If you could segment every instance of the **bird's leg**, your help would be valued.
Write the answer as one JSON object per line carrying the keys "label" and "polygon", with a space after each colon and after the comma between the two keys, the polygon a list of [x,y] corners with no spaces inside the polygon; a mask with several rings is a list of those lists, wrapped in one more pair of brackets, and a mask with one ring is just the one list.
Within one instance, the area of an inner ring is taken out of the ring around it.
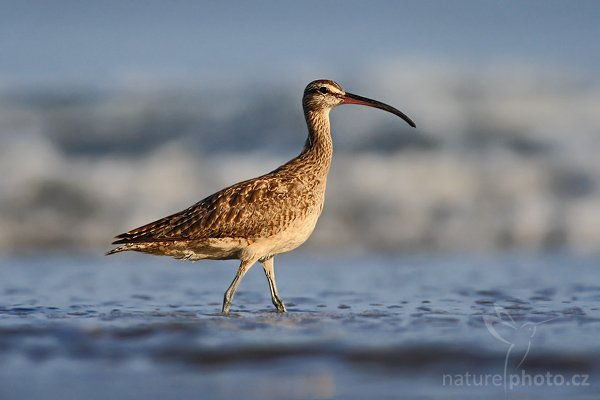
{"label": "bird's leg", "polygon": [[275,280],[274,267],[273,256],[262,262],[264,271],[268,281],[271,295],[273,303],[277,309],[277,311],[281,313],[286,312],[285,306],[279,295],[276,284]]}
{"label": "bird's leg", "polygon": [[242,260],[237,272],[232,282],[227,290],[224,295],[224,299],[222,309],[222,313],[227,315],[229,313],[230,309],[235,293],[240,282],[243,277],[253,264],[254,264],[255,260],[250,260],[248,261]]}

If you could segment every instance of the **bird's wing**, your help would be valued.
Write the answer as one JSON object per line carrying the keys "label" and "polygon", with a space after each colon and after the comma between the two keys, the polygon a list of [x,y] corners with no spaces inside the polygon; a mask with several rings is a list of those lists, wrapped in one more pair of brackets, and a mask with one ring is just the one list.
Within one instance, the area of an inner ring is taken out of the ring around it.
{"label": "bird's wing", "polygon": [[239,183],[224,189],[206,198],[182,211],[117,236],[114,244],[182,240],[199,240],[211,238],[247,238],[266,237],[283,230],[306,211],[305,203],[310,200],[302,182],[292,179],[282,179],[276,176],[266,176]]}

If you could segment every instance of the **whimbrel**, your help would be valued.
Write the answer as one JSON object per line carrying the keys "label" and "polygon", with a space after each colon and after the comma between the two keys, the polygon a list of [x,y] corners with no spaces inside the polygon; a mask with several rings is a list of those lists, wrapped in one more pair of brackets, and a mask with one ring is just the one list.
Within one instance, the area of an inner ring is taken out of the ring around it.
{"label": "whimbrel", "polygon": [[279,313],[287,311],[277,289],[274,272],[273,256],[293,250],[305,242],[313,231],[323,208],[327,177],[332,159],[332,141],[330,131],[329,113],[332,108],[344,104],[355,104],[379,108],[399,116],[411,126],[416,127],[415,123],[402,112],[384,103],[346,92],[335,82],[328,80],[317,80],[310,83],[305,89],[302,102],[308,130],[308,136],[301,154],[268,174],[232,185],[204,199],[182,211],[117,236],[113,244],[120,246],[108,252],[107,255],[129,250],[190,260],[213,259],[219,260],[239,259],[241,263],[233,280],[224,295],[222,313],[228,314],[237,288],[244,275],[257,260],[261,263],[268,281],[272,301]]}

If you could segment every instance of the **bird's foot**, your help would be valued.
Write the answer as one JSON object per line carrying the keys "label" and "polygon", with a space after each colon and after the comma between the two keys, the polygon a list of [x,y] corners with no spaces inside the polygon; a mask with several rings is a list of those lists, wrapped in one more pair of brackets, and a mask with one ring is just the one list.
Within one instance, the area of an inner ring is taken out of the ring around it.
{"label": "bird's foot", "polygon": [[226,296],[225,296],[222,307],[222,309],[221,313],[224,315],[229,315],[231,305],[232,301]]}
{"label": "bird's foot", "polygon": [[273,298],[272,300],[274,305],[279,313],[285,313],[287,310],[282,300],[278,298]]}

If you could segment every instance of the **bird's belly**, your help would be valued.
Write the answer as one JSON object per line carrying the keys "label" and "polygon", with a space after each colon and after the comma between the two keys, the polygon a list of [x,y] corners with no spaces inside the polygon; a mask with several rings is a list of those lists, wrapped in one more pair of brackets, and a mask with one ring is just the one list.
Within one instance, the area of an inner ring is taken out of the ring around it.
{"label": "bird's belly", "polygon": [[245,250],[250,252],[258,258],[265,258],[293,250],[303,244],[311,235],[315,227],[320,214],[320,210],[314,210],[304,218],[293,223],[284,230],[266,238],[262,238],[257,240]]}
{"label": "bird's belly", "polygon": [[163,242],[154,243],[143,249],[136,249],[136,250],[159,255],[167,255],[179,259],[194,261],[205,259],[223,260],[240,258],[241,251],[249,245],[248,240],[235,238],[213,238],[200,241],[185,241]]}

